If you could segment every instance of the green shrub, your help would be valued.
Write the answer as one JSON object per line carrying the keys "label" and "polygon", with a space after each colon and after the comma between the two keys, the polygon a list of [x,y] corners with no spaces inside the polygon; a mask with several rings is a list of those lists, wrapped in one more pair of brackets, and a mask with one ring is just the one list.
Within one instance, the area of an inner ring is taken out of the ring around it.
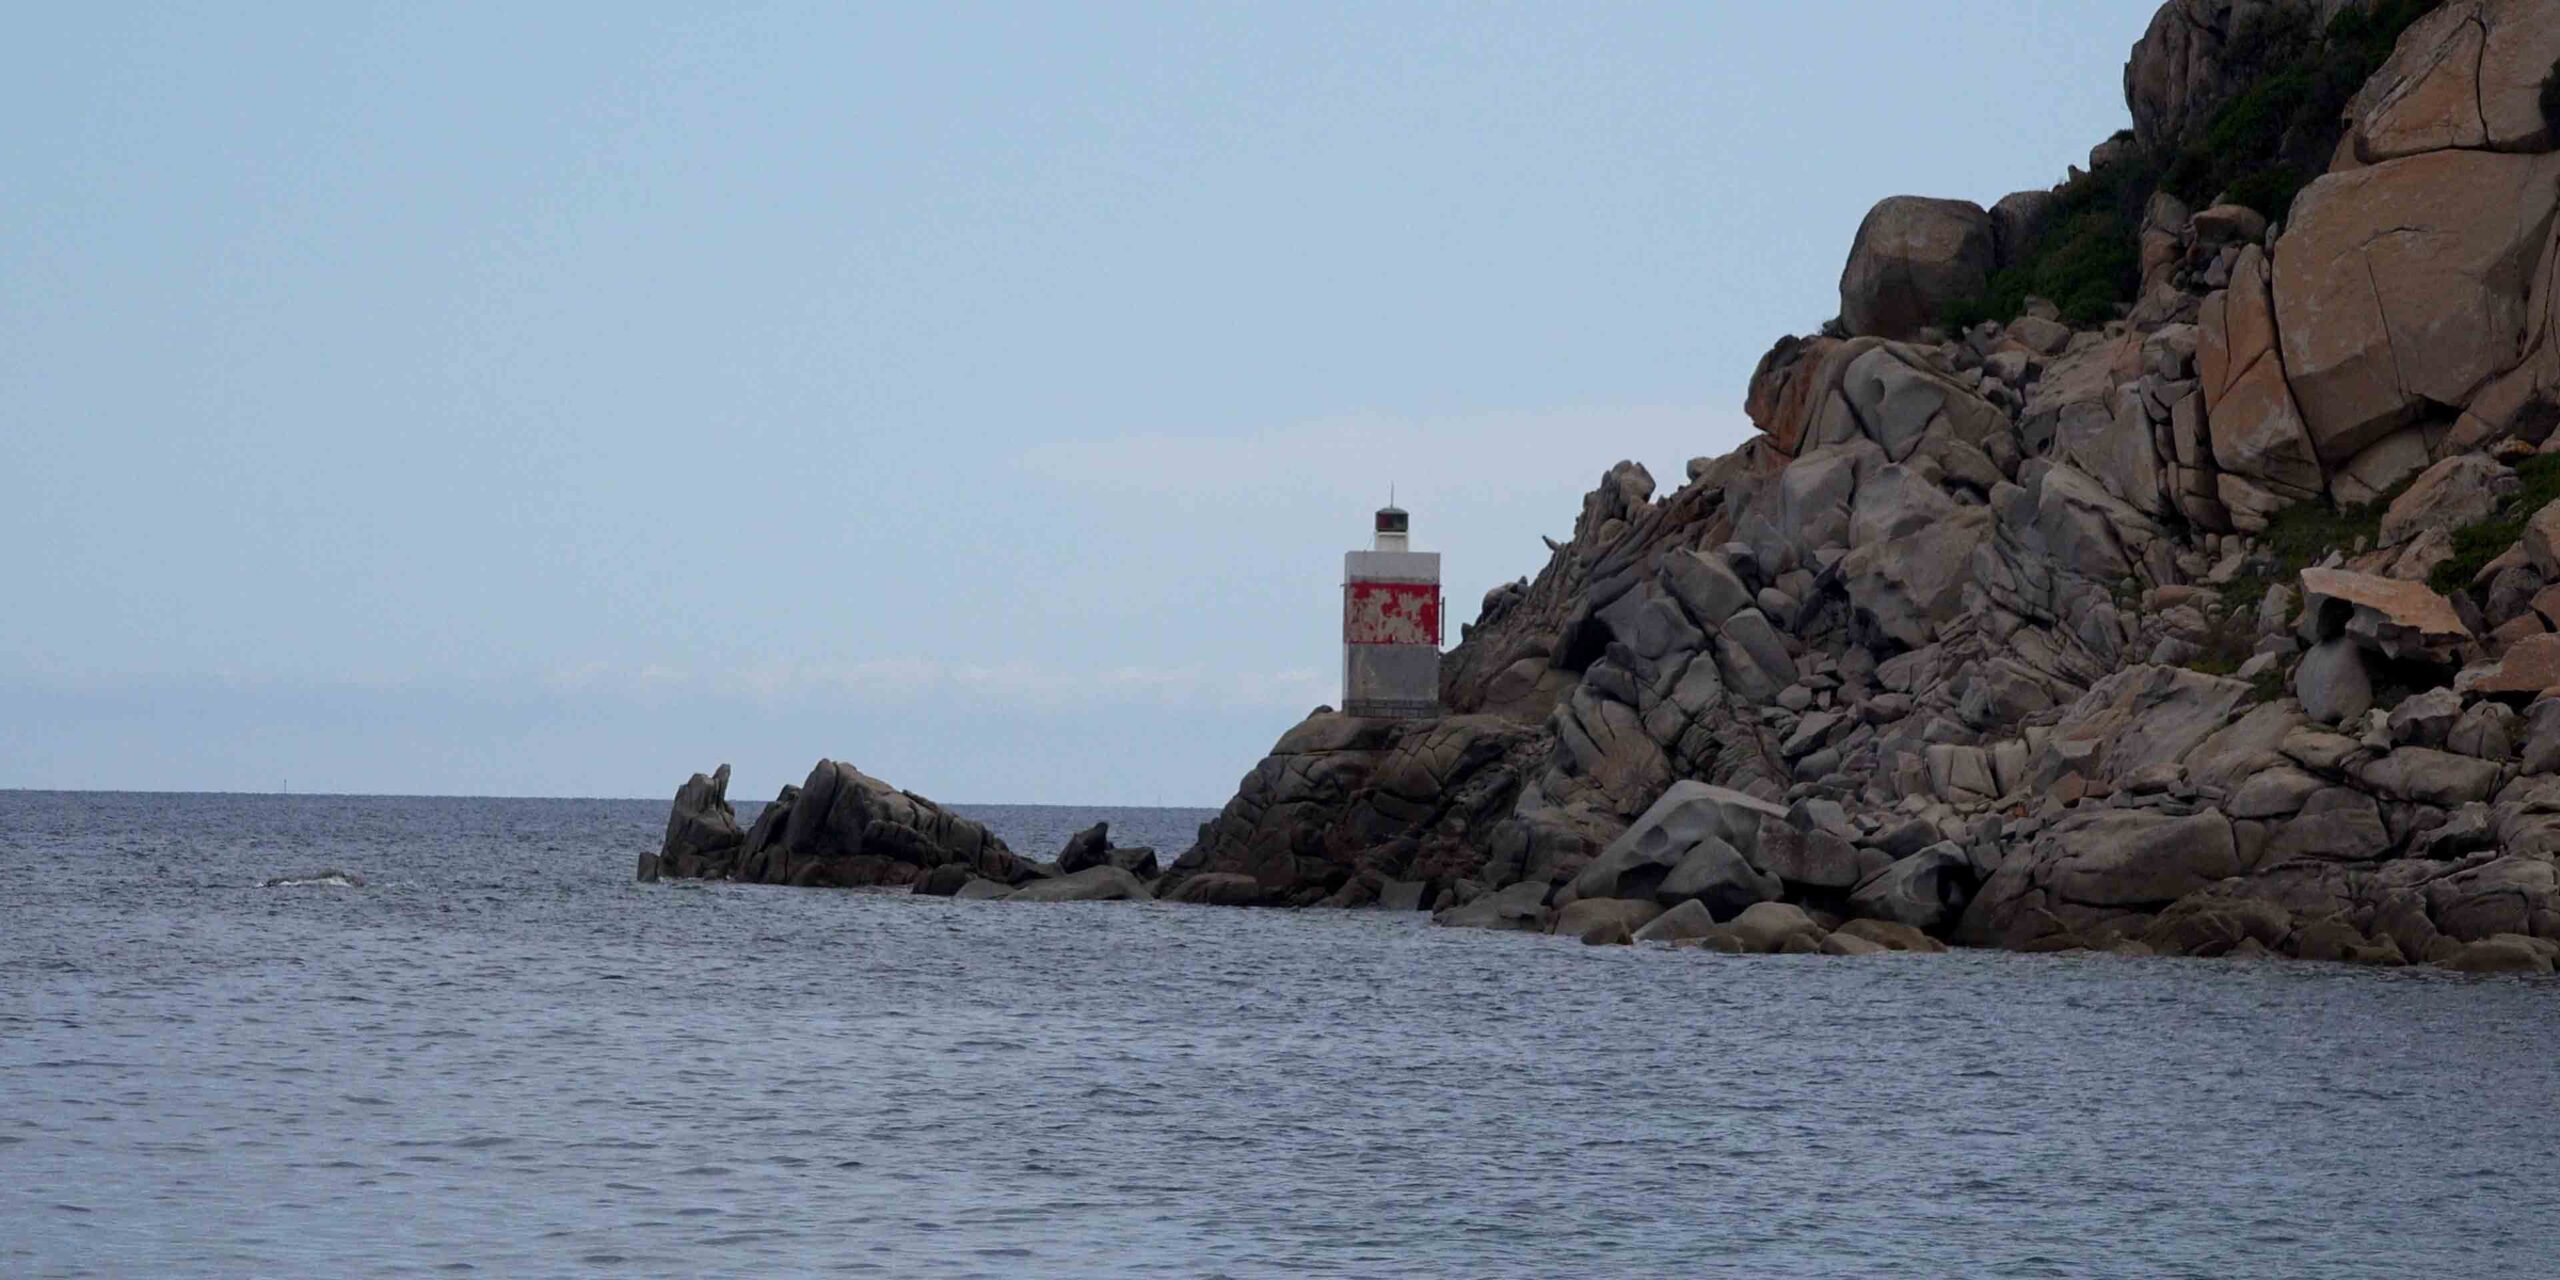
{"label": "green shrub", "polygon": [[2281,664],[2275,664],[2260,672],[2252,681],[2253,694],[2256,701],[2263,702],[2273,701],[2288,695],[2290,691],[2286,672]]}
{"label": "green shrub", "polygon": [[2041,254],[2030,270],[2035,291],[2056,303],[2065,322],[2077,327],[2096,326],[2112,318],[2117,302],[2131,300],[2140,284],[2140,264],[2137,229],[2121,215],[2111,212],[2086,212],[2064,224],[2051,247]]}
{"label": "green shrub", "polygon": [[2442,0],[2377,0],[2373,4],[2342,9],[2324,30],[2313,30],[2306,10],[2287,7],[2271,11],[2271,18],[2236,33],[2224,56],[2227,63],[2263,67],[2261,74],[2192,136],[2168,166],[2164,187],[2195,207],[2221,194],[2274,220],[2284,217],[2296,192],[2324,170],[2336,145],[2346,104],[2386,58],[2408,27],[2439,5]]}
{"label": "green shrub", "polygon": [[2521,537],[2526,520],[2544,506],[2560,499],[2560,455],[2536,455],[2522,461],[2516,467],[2524,485],[2487,520],[2452,531],[2453,557],[2430,573],[2429,586],[2447,596],[2468,588],[2481,569],[2514,546]]}
{"label": "green shrub", "polygon": [[2560,138],[2560,61],[2556,61],[2553,67],[2547,75],[2540,90],[2539,103],[2548,130],[2554,138]]}
{"label": "green shrub", "polygon": [[2206,629],[2199,642],[2199,657],[2187,664],[2188,669],[2215,676],[2232,676],[2252,656],[2257,639],[2254,612],[2247,604],[2226,601],[2222,608],[2205,611]]}
{"label": "green shrub", "polygon": [[2231,182],[2226,189],[2229,202],[2249,208],[2272,220],[2281,220],[2287,217],[2294,198],[2313,176],[2293,168],[2271,168],[2247,174]]}
{"label": "green shrub", "polygon": [[2378,539],[2381,516],[2387,508],[2387,499],[2342,509],[2325,500],[2297,503],[2276,513],[2262,538],[2288,578],[2337,550],[2352,553],[2360,542],[2369,547]]}
{"label": "green shrub", "polygon": [[2369,503],[2340,509],[2327,499],[2295,503],[2276,512],[2259,538],[2266,554],[2253,571],[2237,577],[2220,590],[2225,608],[2255,607],[2272,584],[2297,589],[2300,572],[2326,558],[2333,550],[2353,554],[2360,545],[2368,549],[2378,542],[2381,519],[2392,500],[2407,489],[2406,481]]}
{"label": "green shrub", "polygon": [[2131,303],[2140,285],[2139,221],[2142,208],[2156,188],[2157,170],[2140,158],[2129,158],[2079,176],[2059,190],[2041,234],[2020,250],[2018,263],[1993,275],[1980,295],[1946,304],[1939,315],[1940,325],[1953,333],[1984,320],[2009,321],[2021,313],[2026,296],[2041,296],[2055,303],[2067,324],[2091,328],[2112,319],[2118,306]]}
{"label": "green shrub", "polygon": [[[2391,51],[2401,34],[2442,0],[2375,0],[2341,10],[2325,29],[2315,25],[2308,6],[2280,5],[2265,9],[2235,30],[2223,52],[2226,65],[2258,69],[2254,80],[2203,124],[2163,168],[2150,157],[2133,156],[2080,176],[2061,188],[2043,234],[2017,251],[2014,265],[1993,275],[1980,295],[1946,304],[1937,317],[1951,333],[1985,320],[2009,321],[2018,315],[2028,294],[2049,298],[2075,328],[2100,325],[2135,300],[2140,284],[2139,232],[2143,208],[2155,190],[2166,190],[2196,209],[2221,194],[2272,219],[2283,219],[2300,189],[2324,171],[2336,144],[2344,105]],[[2560,120],[2560,65],[2544,91],[2545,112]]]}

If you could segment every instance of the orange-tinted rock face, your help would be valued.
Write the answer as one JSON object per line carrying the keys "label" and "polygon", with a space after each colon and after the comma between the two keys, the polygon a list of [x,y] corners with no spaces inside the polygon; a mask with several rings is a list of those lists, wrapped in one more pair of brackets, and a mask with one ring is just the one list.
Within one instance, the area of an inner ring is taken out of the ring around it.
{"label": "orange-tinted rock face", "polygon": [[1746,397],[1745,412],[1777,449],[1792,456],[1797,451],[1814,406],[1815,373],[1826,355],[1840,344],[1835,338],[1783,336],[1760,361],[1753,374]]}
{"label": "orange-tinted rock face", "polygon": [[2321,459],[2334,466],[2436,405],[2461,405],[2492,378],[2515,365],[2522,347],[2533,273],[2552,221],[2560,158],[2440,150],[2320,178],[2295,201],[2292,224],[2277,243],[2273,290],[2279,345],[2290,387]]}
{"label": "orange-tinted rock face", "polygon": [[2349,106],[2356,157],[2367,163],[2438,150],[2461,148],[2517,152],[2549,150],[2554,143],[2538,103],[2542,82],[2560,56],[2560,7],[2543,0],[2453,0],[2413,26]]}
{"label": "orange-tinted rock face", "polygon": [[2481,697],[2517,697],[2529,699],[2560,685],[2560,635],[2545,632],[2521,636],[2513,641],[2495,665],[2467,674],[2468,692]]}

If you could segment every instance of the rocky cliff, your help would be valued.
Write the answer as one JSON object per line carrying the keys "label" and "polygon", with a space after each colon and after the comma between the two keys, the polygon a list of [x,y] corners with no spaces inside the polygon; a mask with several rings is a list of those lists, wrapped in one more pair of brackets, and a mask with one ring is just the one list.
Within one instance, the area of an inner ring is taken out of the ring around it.
{"label": "rocky cliff", "polygon": [[2560,269],[2560,6],[2533,0],[2170,0],[2135,46],[2124,80],[2135,129],[2104,141],[2064,184],[1992,204],[1898,196],[1875,207],[1848,252],[1837,322],[1777,342],[1752,374],[1746,408],[1762,434],[1727,457],[1695,460],[1669,493],[1636,464],[1610,466],[1543,568],[1491,593],[1444,666],[1445,720],[1401,724],[1318,713],[1286,735],[1174,868],[1165,892],[1217,900],[1342,905],[1420,897],[1449,920],[1766,949],[1927,943],[2233,953],[2549,970],[2560,926],[2560,596],[2560,336],[2552,332]]}

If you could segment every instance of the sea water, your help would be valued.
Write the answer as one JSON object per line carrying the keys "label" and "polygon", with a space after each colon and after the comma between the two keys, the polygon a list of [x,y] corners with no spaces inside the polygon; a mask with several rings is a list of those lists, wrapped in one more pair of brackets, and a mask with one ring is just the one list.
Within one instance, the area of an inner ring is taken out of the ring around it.
{"label": "sea water", "polygon": [[[0,793],[0,1276],[1510,1276],[1599,1275],[1902,1276],[2549,1275],[2560,1262],[2560,983],[2299,964],[2011,955],[1736,957],[1431,927],[1421,914],[949,901],[870,892],[631,880],[664,828],[665,802]],[[962,805],[1023,852],[1044,857],[1090,820],[1176,855],[1206,812]],[[334,869],[349,881],[265,886]]]}

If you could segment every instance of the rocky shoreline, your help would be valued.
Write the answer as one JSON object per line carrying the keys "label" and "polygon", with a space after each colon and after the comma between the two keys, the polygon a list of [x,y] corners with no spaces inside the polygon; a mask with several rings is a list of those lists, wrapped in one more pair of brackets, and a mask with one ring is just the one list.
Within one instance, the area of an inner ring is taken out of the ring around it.
{"label": "rocky shoreline", "polygon": [[1443,665],[1443,718],[1366,721],[1321,709],[1287,733],[1169,867],[1088,831],[1048,864],[1021,859],[979,825],[829,760],[741,832],[725,799],[727,769],[687,782],[644,880],[659,874],[1042,900],[1124,897],[1235,905],[1431,908],[1440,922],[1743,951],[1859,953],[1956,945],[2305,959],[2549,974],[2560,951],[2560,254],[2560,6],[2522,1],[2170,0],[2135,46],[2124,79],[2135,128],[2101,143],[2064,184],[1992,204],[1897,196],[1875,206],[1848,254],[1838,321],[1778,340],[1753,374],[1745,407],[1762,434],[1728,456],[1696,459],[1671,493],[1633,462],[1610,467],[1540,571],[1492,592]]}

